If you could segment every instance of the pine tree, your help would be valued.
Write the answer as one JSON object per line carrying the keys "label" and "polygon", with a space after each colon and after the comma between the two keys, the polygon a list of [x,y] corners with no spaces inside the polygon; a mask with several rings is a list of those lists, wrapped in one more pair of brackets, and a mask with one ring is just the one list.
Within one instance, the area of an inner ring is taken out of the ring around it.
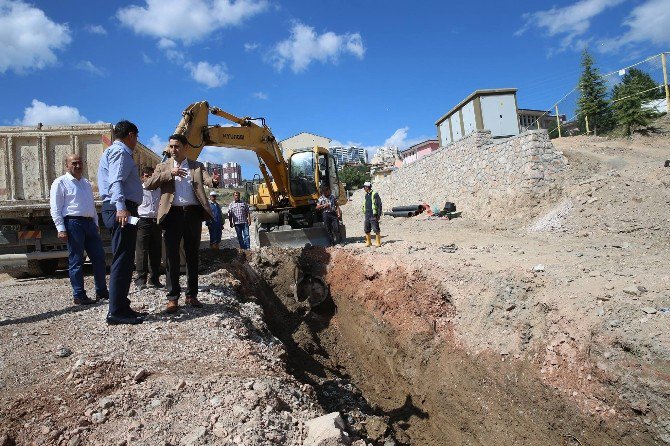
{"label": "pine tree", "polygon": [[651,110],[643,108],[643,103],[649,100],[658,98],[660,93],[656,83],[648,74],[638,69],[632,68],[623,77],[621,83],[614,86],[612,94],[612,106],[617,125],[623,128],[626,135],[630,135],[632,131],[635,127],[646,126],[656,114]]}
{"label": "pine tree", "polygon": [[578,100],[577,114],[577,118],[581,128],[586,129],[585,119],[588,116],[590,130],[597,134],[599,132],[605,132],[612,129],[614,125],[611,108],[608,106],[607,95],[607,86],[598,69],[594,65],[594,60],[590,53],[586,50],[583,51],[581,64],[583,69],[578,85],[580,92],[580,96]]}

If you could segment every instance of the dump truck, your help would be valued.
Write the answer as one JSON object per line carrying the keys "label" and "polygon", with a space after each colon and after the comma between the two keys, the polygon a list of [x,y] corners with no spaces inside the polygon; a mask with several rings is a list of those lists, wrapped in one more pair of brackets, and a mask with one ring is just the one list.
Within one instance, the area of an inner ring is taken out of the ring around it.
{"label": "dump truck", "polygon": [[[57,236],[57,231],[51,218],[49,197],[51,185],[56,178],[66,172],[65,159],[68,154],[75,153],[81,156],[84,162],[84,176],[91,181],[98,211],[101,205],[97,183],[97,172],[99,161],[104,151],[113,141],[112,131],[113,125],[108,123],[48,126],[0,126],[0,272],[6,272],[16,277],[24,275],[48,275],[67,265],[67,246]],[[139,142],[134,152],[134,158],[140,169],[145,165],[156,166],[161,157]],[[106,252],[110,253],[110,237],[104,225],[99,224]]]}
{"label": "dump truck", "polygon": [[[184,135],[188,141],[187,158],[196,160],[205,146],[240,149],[253,151],[257,156],[262,179],[255,183],[250,191],[250,203],[255,211],[251,232],[252,247],[274,246],[301,247],[310,244],[316,246],[328,246],[329,239],[320,213],[315,210],[321,184],[328,185],[340,205],[347,203],[343,184],[339,181],[336,160],[326,147],[316,147],[295,151],[289,151],[285,157],[264,118],[238,117],[219,108],[210,106],[208,102],[200,101],[189,105],[184,111],[174,133]],[[213,115],[228,121],[227,125],[209,124],[208,115]],[[346,228],[340,220],[340,236],[343,241],[346,236]],[[171,156],[167,146],[164,155]]]}

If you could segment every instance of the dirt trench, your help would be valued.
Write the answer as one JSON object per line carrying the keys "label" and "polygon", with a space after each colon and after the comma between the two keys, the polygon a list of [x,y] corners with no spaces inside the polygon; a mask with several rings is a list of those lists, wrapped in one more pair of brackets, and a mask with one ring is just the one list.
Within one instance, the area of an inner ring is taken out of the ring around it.
{"label": "dirt trench", "polygon": [[[224,266],[242,281],[244,294],[260,297],[270,329],[287,347],[287,365],[296,377],[313,386],[325,411],[338,411],[343,414],[352,438],[362,438],[372,444],[425,445],[605,445],[620,444],[633,445],[656,444],[651,436],[625,420],[603,420],[583,413],[562,394],[542,382],[537,365],[527,361],[506,359],[495,353],[469,354],[456,337],[455,312],[450,295],[428,278],[409,271],[397,262],[374,269],[367,268],[351,251],[309,248],[301,249],[264,249],[232,260]],[[294,297],[296,267],[308,275],[323,277],[330,290],[330,298],[314,308]]]}

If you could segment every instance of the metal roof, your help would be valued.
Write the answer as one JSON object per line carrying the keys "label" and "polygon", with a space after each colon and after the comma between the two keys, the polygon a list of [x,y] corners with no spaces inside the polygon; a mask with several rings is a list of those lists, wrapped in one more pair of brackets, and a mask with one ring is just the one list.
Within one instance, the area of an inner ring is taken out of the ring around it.
{"label": "metal roof", "polygon": [[469,95],[436,121],[434,125],[438,125],[449,117],[461,108],[472,99],[479,96],[484,96],[514,93],[519,89],[515,88],[503,88],[501,89],[486,89],[476,90]]}
{"label": "metal roof", "polygon": [[301,132],[292,136],[279,141],[280,143],[300,135],[305,134],[314,136],[326,139],[330,142],[333,139],[316,134],[308,132]]}
{"label": "metal roof", "polygon": [[411,150],[420,146],[425,145],[428,143],[438,143],[439,145],[439,140],[437,139],[429,139],[413,145],[405,149],[400,151],[400,153],[403,153]]}

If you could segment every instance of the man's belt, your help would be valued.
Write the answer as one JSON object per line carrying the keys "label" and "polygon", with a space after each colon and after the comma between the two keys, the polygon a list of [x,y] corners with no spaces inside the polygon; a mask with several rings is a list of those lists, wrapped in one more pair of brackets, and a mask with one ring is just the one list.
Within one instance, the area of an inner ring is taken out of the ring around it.
{"label": "man's belt", "polygon": [[64,219],[84,220],[89,220],[93,221],[93,217],[83,216],[75,216],[67,215],[69,216],[65,216]]}
{"label": "man's belt", "polygon": [[145,222],[152,223],[156,224],[157,222],[157,218],[145,217],[139,217],[140,220]]}
{"label": "man's belt", "polygon": [[177,206],[174,205],[170,207],[173,209],[180,210],[188,212],[199,211],[203,209],[201,205],[197,205]]}

